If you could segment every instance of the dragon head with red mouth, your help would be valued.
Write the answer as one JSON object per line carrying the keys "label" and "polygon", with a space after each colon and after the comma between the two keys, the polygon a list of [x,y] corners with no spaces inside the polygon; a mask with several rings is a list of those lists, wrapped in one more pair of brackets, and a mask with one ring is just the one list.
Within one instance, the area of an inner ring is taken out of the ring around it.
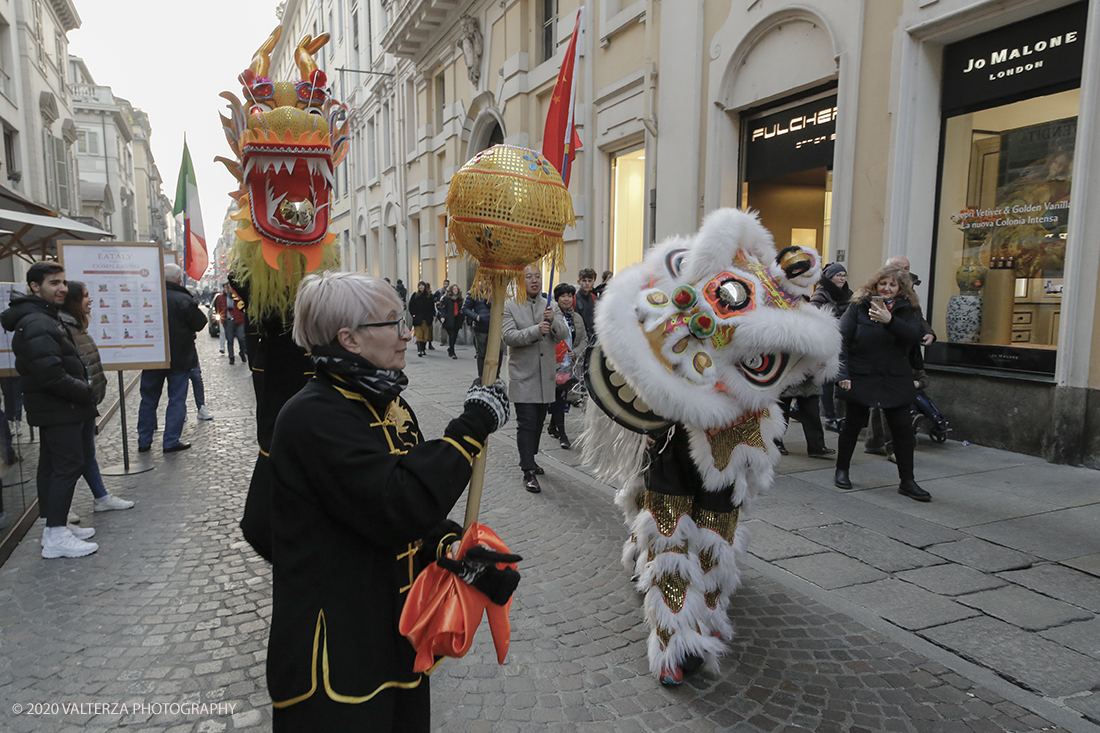
{"label": "dragon head with red mouth", "polygon": [[312,270],[336,268],[335,233],[329,231],[329,211],[335,167],[347,153],[346,107],[329,96],[326,77],[312,57],[330,39],[328,34],[304,37],[293,52],[301,77],[296,81],[272,81],[269,77],[270,55],[280,37],[281,28],[276,28],[256,53],[251,64],[239,77],[246,104],[229,91],[220,95],[229,102],[230,117],[222,116],[223,129],[237,159],[218,158],[237,179],[241,187],[230,195],[238,202],[236,237],[232,251],[234,277],[249,285],[254,318],[288,314],[300,278]]}

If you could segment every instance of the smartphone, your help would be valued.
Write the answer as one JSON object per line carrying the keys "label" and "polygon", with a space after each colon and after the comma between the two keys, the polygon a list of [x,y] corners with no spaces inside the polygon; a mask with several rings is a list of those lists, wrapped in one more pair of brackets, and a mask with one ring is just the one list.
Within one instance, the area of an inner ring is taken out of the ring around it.
{"label": "smartphone", "polygon": [[879,295],[872,295],[871,298],[872,302],[876,302],[880,304],[884,302],[884,297]]}

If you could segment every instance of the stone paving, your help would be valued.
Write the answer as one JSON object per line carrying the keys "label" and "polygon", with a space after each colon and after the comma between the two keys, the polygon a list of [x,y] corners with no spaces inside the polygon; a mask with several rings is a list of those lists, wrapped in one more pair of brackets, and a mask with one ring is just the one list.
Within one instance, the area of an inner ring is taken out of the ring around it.
{"label": "stone paving", "polygon": [[[664,689],[648,675],[640,603],[617,559],[625,531],[608,489],[574,467],[578,454],[544,442],[544,494],[535,496],[521,490],[513,421],[492,441],[481,518],[524,558],[512,612],[513,636],[507,664],[498,667],[485,625],[465,659],[445,661],[432,679],[435,731],[967,731],[1100,730],[1074,712],[1072,701],[1087,699],[1080,687],[1100,658],[1094,587],[1064,573],[1075,567],[1046,560],[1049,548],[1037,539],[1025,563],[996,541],[909,514],[913,509],[881,489],[850,498],[812,485],[822,463],[791,457],[775,490],[747,526],[756,532],[742,587],[730,609],[738,631],[719,677],[694,677],[678,689]],[[100,552],[81,560],[41,560],[35,526],[0,571],[0,731],[259,731],[271,728],[264,668],[270,601],[270,570],[243,541],[237,526],[254,457],[253,400],[248,372],[217,354],[217,340],[199,335],[211,422],[196,422],[192,408],[182,439],[195,443],[192,450],[164,457],[155,438],[150,472],[106,479],[109,491],[139,501],[130,511],[92,514],[90,493],[79,485],[74,507],[97,532]],[[459,346],[457,362],[440,350],[409,360],[410,400],[427,435],[436,437],[457,409],[474,370],[472,348]],[[101,464],[122,462],[117,417],[100,435]],[[857,486],[875,465],[866,461],[852,470]],[[131,436],[136,419],[136,391],[127,404]],[[1026,591],[1056,603],[1034,607]],[[1017,667],[1048,667],[1026,679]],[[579,412],[569,416],[570,433],[579,433]],[[843,512],[847,500],[857,501],[862,510]],[[999,667],[983,655],[996,648]],[[1080,553],[1064,560],[1087,564]],[[1048,654],[1055,648],[1080,658]]]}

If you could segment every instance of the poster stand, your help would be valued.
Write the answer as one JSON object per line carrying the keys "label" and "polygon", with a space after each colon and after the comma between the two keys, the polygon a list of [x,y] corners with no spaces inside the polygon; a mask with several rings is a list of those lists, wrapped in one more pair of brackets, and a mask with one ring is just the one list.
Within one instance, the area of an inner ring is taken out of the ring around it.
{"label": "poster stand", "polygon": [[135,465],[131,466],[128,447],[128,438],[126,418],[126,392],[123,379],[123,372],[119,369],[118,376],[120,415],[123,452],[123,463],[100,468],[102,475],[115,476],[129,475],[147,472],[153,469],[152,461],[149,456],[140,456]]}
{"label": "poster stand", "polygon": [[143,453],[134,463],[130,459],[126,410],[126,397],[122,371],[127,370],[166,369],[170,367],[167,326],[167,309],[164,272],[166,257],[158,243],[58,241],[59,259],[69,278],[83,281],[93,298],[89,332],[99,350],[104,370],[118,370],[120,415],[124,463],[101,468],[101,474],[113,476],[142,473],[153,469],[151,457]]}

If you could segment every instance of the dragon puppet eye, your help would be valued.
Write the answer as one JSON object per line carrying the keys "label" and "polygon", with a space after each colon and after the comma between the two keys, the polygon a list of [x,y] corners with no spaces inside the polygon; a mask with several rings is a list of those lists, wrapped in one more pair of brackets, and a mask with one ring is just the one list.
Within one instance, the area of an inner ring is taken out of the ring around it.
{"label": "dragon puppet eye", "polygon": [[728,310],[742,310],[748,303],[751,296],[749,290],[741,281],[732,279],[722,282],[718,289],[717,294],[719,300]]}

